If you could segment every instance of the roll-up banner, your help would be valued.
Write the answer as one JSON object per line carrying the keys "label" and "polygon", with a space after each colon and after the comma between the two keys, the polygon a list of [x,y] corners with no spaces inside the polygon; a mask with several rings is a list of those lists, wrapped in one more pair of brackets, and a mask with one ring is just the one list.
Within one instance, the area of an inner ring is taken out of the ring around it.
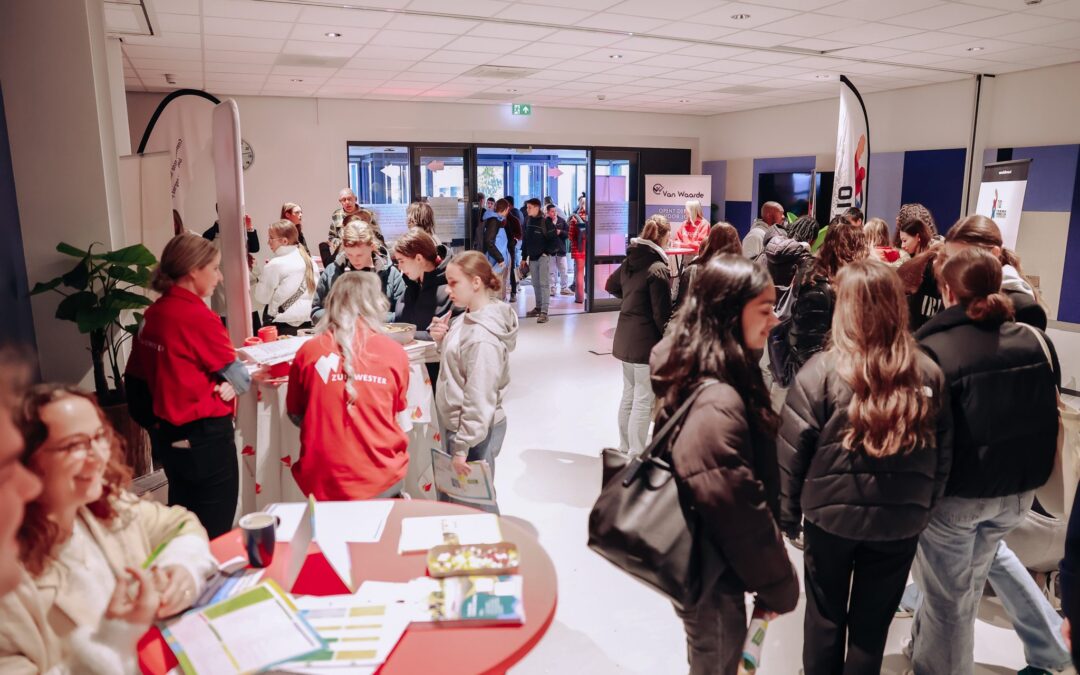
{"label": "roll-up banner", "polygon": [[995,221],[1001,231],[1005,248],[1015,249],[1017,241],[1031,159],[1017,160],[987,164],[984,168],[976,210],[977,214],[988,217]]}
{"label": "roll-up banner", "polygon": [[870,151],[868,118],[863,101],[858,91],[848,78],[841,75],[841,89],[838,132],[834,180],[830,216],[834,217],[848,208],[855,207],[867,212],[866,198],[868,187],[868,160]]}
{"label": "roll-up banner", "polygon": [[658,214],[664,216],[672,223],[682,223],[686,218],[684,210],[688,201],[697,201],[701,204],[704,218],[711,222],[711,185],[712,177],[707,175],[650,175],[646,174],[645,218]]}

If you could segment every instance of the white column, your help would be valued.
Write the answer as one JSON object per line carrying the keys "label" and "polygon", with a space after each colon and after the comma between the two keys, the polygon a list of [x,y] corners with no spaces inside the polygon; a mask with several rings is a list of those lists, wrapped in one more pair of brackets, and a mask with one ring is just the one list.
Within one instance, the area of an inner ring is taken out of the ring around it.
{"label": "white column", "polygon": [[112,118],[113,131],[115,135],[116,155],[121,158],[132,153],[131,146],[123,65],[122,43],[119,38],[109,37],[106,41],[106,52],[108,71],[108,79]]}
{"label": "white column", "polygon": [[967,148],[967,165],[965,169],[964,192],[964,201],[961,205],[961,215],[964,216],[975,212],[977,205],[981,182],[987,138],[992,125],[992,117],[995,83],[995,77],[991,75],[982,75],[977,78],[973,103],[972,120],[972,129]]}

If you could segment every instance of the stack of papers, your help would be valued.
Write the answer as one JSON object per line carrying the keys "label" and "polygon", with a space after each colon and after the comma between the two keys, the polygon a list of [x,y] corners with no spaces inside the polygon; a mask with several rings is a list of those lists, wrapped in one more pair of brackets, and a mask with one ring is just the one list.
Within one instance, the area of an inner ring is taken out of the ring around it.
{"label": "stack of papers", "polygon": [[299,349],[312,336],[297,336],[266,343],[262,343],[238,348],[237,351],[243,360],[261,365],[274,365],[292,361]]}
{"label": "stack of papers", "polygon": [[447,543],[476,544],[501,542],[503,539],[497,515],[492,514],[443,516],[404,518],[401,525],[401,535],[398,548],[398,553],[425,552],[435,546]]}
{"label": "stack of papers", "polygon": [[409,344],[404,346],[405,351],[408,356],[410,361],[418,362],[439,361],[439,353],[435,341],[415,340]]}

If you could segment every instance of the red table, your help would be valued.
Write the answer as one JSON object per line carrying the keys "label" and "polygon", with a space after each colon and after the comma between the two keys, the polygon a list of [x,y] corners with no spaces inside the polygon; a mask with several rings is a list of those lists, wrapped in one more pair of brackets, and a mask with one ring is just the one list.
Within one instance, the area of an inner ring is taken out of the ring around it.
{"label": "red table", "polygon": [[[553,563],[533,535],[512,521],[502,518],[500,524],[504,539],[517,545],[521,556],[520,574],[524,577],[524,603],[526,622],[521,626],[472,628],[440,627],[434,624],[411,624],[377,675],[415,675],[422,672],[431,675],[502,675],[529,652],[547,631],[553,619],[557,601],[557,580]],[[371,544],[350,544],[353,580],[357,585],[366,580],[401,582],[426,575],[426,555],[422,553],[399,555],[396,550],[404,517],[476,513],[472,508],[446,503],[415,500],[394,500],[394,507],[389,516],[380,542]],[[162,675],[178,663],[155,627],[145,635],[139,646],[139,661],[143,674]],[[237,529],[212,541],[212,551],[220,562],[243,554],[241,535]],[[279,543],[266,576],[281,581],[288,559],[288,544]]]}
{"label": "red table", "polygon": [[681,276],[683,270],[685,266],[684,261],[684,257],[690,255],[694,255],[698,253],[698,249],[690,247],[675,247],[666,249],[665,252],[671,260],[675,262],[676,267],[673,271],[677,276]]}

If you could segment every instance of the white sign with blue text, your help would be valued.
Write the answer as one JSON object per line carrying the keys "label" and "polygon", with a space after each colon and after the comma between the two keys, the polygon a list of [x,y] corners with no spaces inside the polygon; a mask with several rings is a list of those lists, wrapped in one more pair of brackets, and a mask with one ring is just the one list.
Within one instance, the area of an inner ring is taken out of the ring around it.
{"label": "white sign with blue text", "polygon": [[705,219],[711,221],[711,175],[654,175],[645,176],[645,218],[658,214],[663,215],[673,224],[683,222],[686,218],[684,210],[688,201],[696,201],[700,203]]}

